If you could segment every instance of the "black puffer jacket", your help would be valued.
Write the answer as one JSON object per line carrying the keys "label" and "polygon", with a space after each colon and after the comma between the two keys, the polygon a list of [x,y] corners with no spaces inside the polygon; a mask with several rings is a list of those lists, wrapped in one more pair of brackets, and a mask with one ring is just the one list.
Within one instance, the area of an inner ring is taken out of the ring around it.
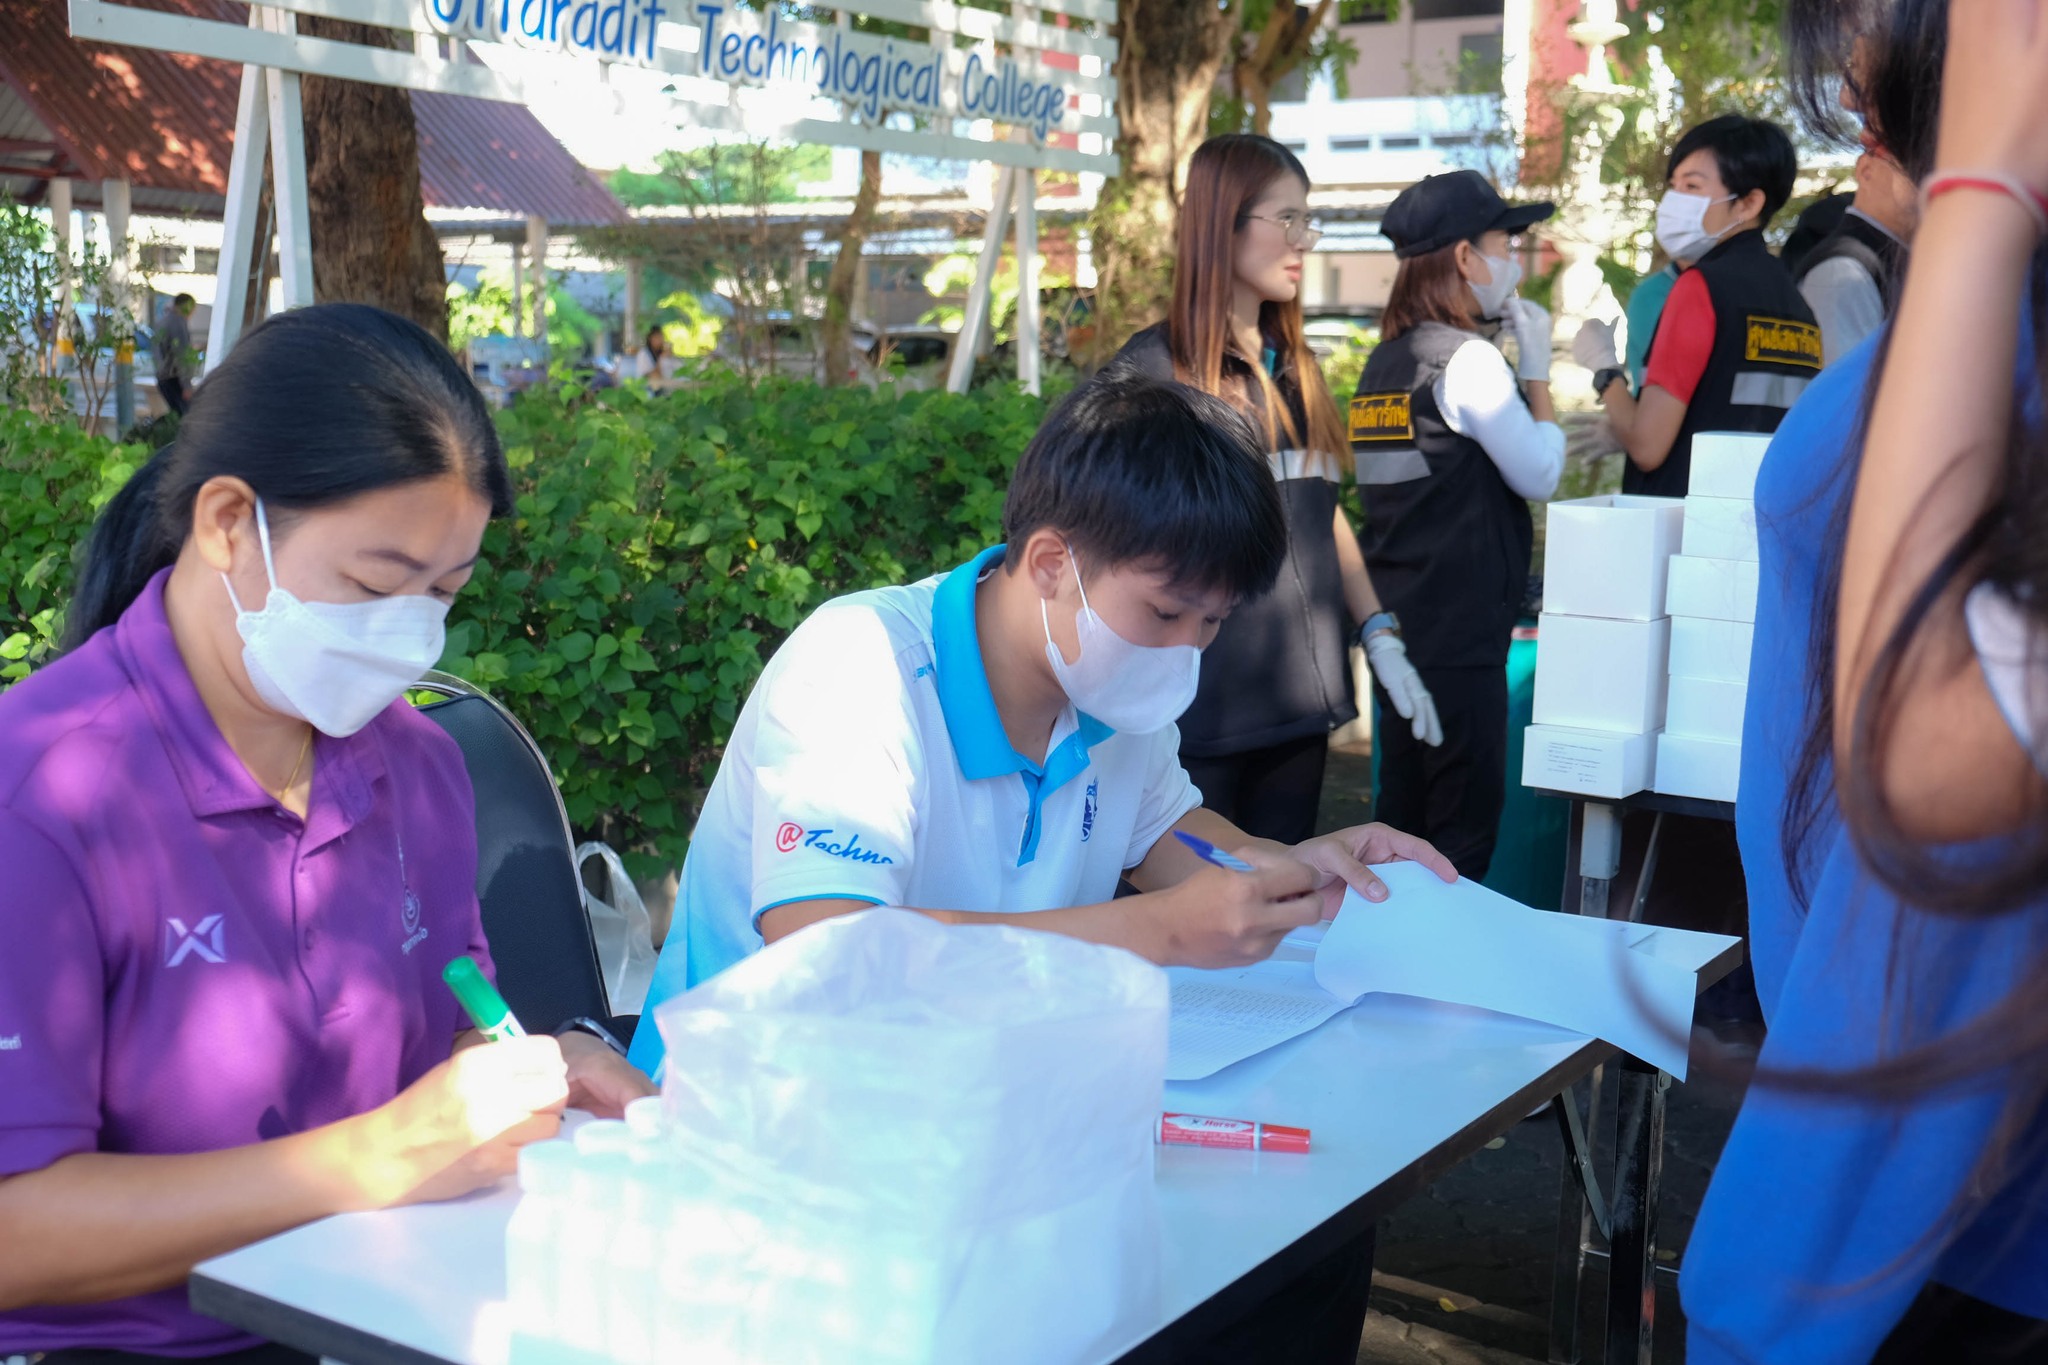
{"label": "black puffer jacket", "polygon": [[[1179,721],[1182,752],[1191,757],[1211,757],[1250,751],[1329,731],[1357,717],[1348,661],[1350,625],[1336,549],[1334,520],[1339,504],[1341,467],[1335,454],[1295,449],[1269,452],[1269,463],[1281,493],[1289,534],[1288,555],[1274,589],[1263,598],[1237,605],[1203,655],[1197,699]],[[1115,362],[1164,381],[1176,377],[1164,322],[1134,335]],[[1307,430],[1305,407],[1292,367],[1283,356],[1272,377],[1300,432]],[[1226,372],[1253,381],[1250,369],[1240,357],[1226,353]],[[1247,382],[1254,402],[1263,402],[1263,385]]]}

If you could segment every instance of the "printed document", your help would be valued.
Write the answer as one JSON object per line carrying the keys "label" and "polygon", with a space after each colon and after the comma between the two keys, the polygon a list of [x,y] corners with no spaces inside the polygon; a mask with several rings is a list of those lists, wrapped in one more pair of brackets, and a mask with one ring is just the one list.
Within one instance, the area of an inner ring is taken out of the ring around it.
{"label": "printed document", "polygon": [[1415,863],[1376,866],[1391,895],[1377,905],[1351,893],[1315,948],[1313,963],[1298,960],[1308,943],[1289,941],[1294,957],[1227,971],[1170,970],[1172,1018],[1167,1080],[1196,1080],[1310,1030],[1370,992],[1402,994],[1518,1015],[1605,1040],[1684,1080],[1698,972],[1738,940],[1717,935],[1529,909],[1467,879],[1448,886]]}

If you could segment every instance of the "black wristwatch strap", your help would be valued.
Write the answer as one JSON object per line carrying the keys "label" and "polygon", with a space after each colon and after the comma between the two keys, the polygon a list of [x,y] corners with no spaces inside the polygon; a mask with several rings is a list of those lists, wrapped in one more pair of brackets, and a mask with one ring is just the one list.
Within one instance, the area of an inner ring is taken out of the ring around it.
{"label": "black wristwatch strap", "polygon": [[557,1038],[571,1032],[584,1032],[596,1038],[621,1057],[627,1056],[627,1048],[601,1022],[586,1016],[567,1020],[553,1032]]}
{"label": "black wristwatch strap", "polygon": [[1608,366],[1596,371],[1593,380],[1593,391],[1596,398],[1603,397],[1611,385],[1618,380],[1627,381],[1627,373],[1624,367],[1617,366]]}

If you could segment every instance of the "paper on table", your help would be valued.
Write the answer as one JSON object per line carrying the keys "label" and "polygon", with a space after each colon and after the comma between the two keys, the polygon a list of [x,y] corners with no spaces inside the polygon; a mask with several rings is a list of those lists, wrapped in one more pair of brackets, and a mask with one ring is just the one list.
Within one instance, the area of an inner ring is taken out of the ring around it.
{"label": "paper on table", "polygon": [[1171,995],[1170,1036],[1166,1080],[1197,1080],[1311,1030],[1348,1006],[1318,986],[1311,962],[1271,960],[1250,967],[1224,970],[1168,969]]}
{"label": "paper on table", "polygon": [[1330,995],[1348,1002],[1370,992],[1398,993],[1488,1009],[1549,1023],[1607,1041],[1683,1080],[1697,984],[1697,973],[1685,963],[1660,959],[1658,927],[1533,910],[1465,879],[1448,886],[1416,863],[1375,866],[1391,895],[1376,905],[1350,893],[1315,957],[1314,976]]}

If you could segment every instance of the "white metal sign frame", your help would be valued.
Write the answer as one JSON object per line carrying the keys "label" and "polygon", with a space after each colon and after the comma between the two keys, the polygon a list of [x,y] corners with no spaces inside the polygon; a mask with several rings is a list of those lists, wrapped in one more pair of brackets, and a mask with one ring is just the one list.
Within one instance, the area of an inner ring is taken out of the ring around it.
{"label": "white metal sign frame", "polygon": [[[524,104],[555,86],[586,92],[598,82],[617,106],[741,136],[996,163],[1002,167],[950,382],[964,388],[985,320],[1000,246],[1014,211],[1020,271],[1019,372],[1027,387],[1037,389],[1035,170],[1116,173],[1112,39],[1045,21],[1045,12],[1106,26],[1117,19],[1116,0],[1053,0],[1006,15],[940,0],[860,0],[859,12],[930,31],[930,46],[905,42],[903,56],[869,35],[793,24],[778,43],[775,20],[726,13],[730,0],[701,0],[684,17],[703,16],[700,24],[655,21],[669,10],[657,0],[637,0],[649,36],[622,61],[552,52],[542,75],[516,74],[470,59],[499,45],[465,36],[493,17],[501,34],[533,17],[521,47],[580,40],[583,9],[595,13],[599,0],[462,0],[449,10],[450,0],[279,0],[251,7],[247,27],[104,0],[69,0],[70,28],[76,38],[216,58],[244,66],[208,355],[216,362],[234,345],[244,313],[265,154],[272,163],[285,307],[313,301],[299,76],[308,74]],[[300,35],[297,13],[397,30],[412,36],[406,49],[374,47]],[[659,97],[635,96],[611,84],[611,69],[629,63],[671,78]],[[866,105],[866,120],[820,118],[812,109],[820,92],[843,93],[842,74],[859,85],[848,105]],[[879,115],[905,107],[927,115],[937,128],[893,128]],[[1008,138],[964,136],[950,129],[961,118],[1014,129]],[[713,9],[728,20],[714,54],[700,51],[714,35]],[[914,72],[928,69],[937,86],[910,93]],[[624,25],[625,0],[604,0]],[[1048,134],[1073,134],[1075,146],[1054,144]],[[1055,63],[1034,62],[1032,52],[1062,54]],[[819,33],[832,34],[830,63]]]}

